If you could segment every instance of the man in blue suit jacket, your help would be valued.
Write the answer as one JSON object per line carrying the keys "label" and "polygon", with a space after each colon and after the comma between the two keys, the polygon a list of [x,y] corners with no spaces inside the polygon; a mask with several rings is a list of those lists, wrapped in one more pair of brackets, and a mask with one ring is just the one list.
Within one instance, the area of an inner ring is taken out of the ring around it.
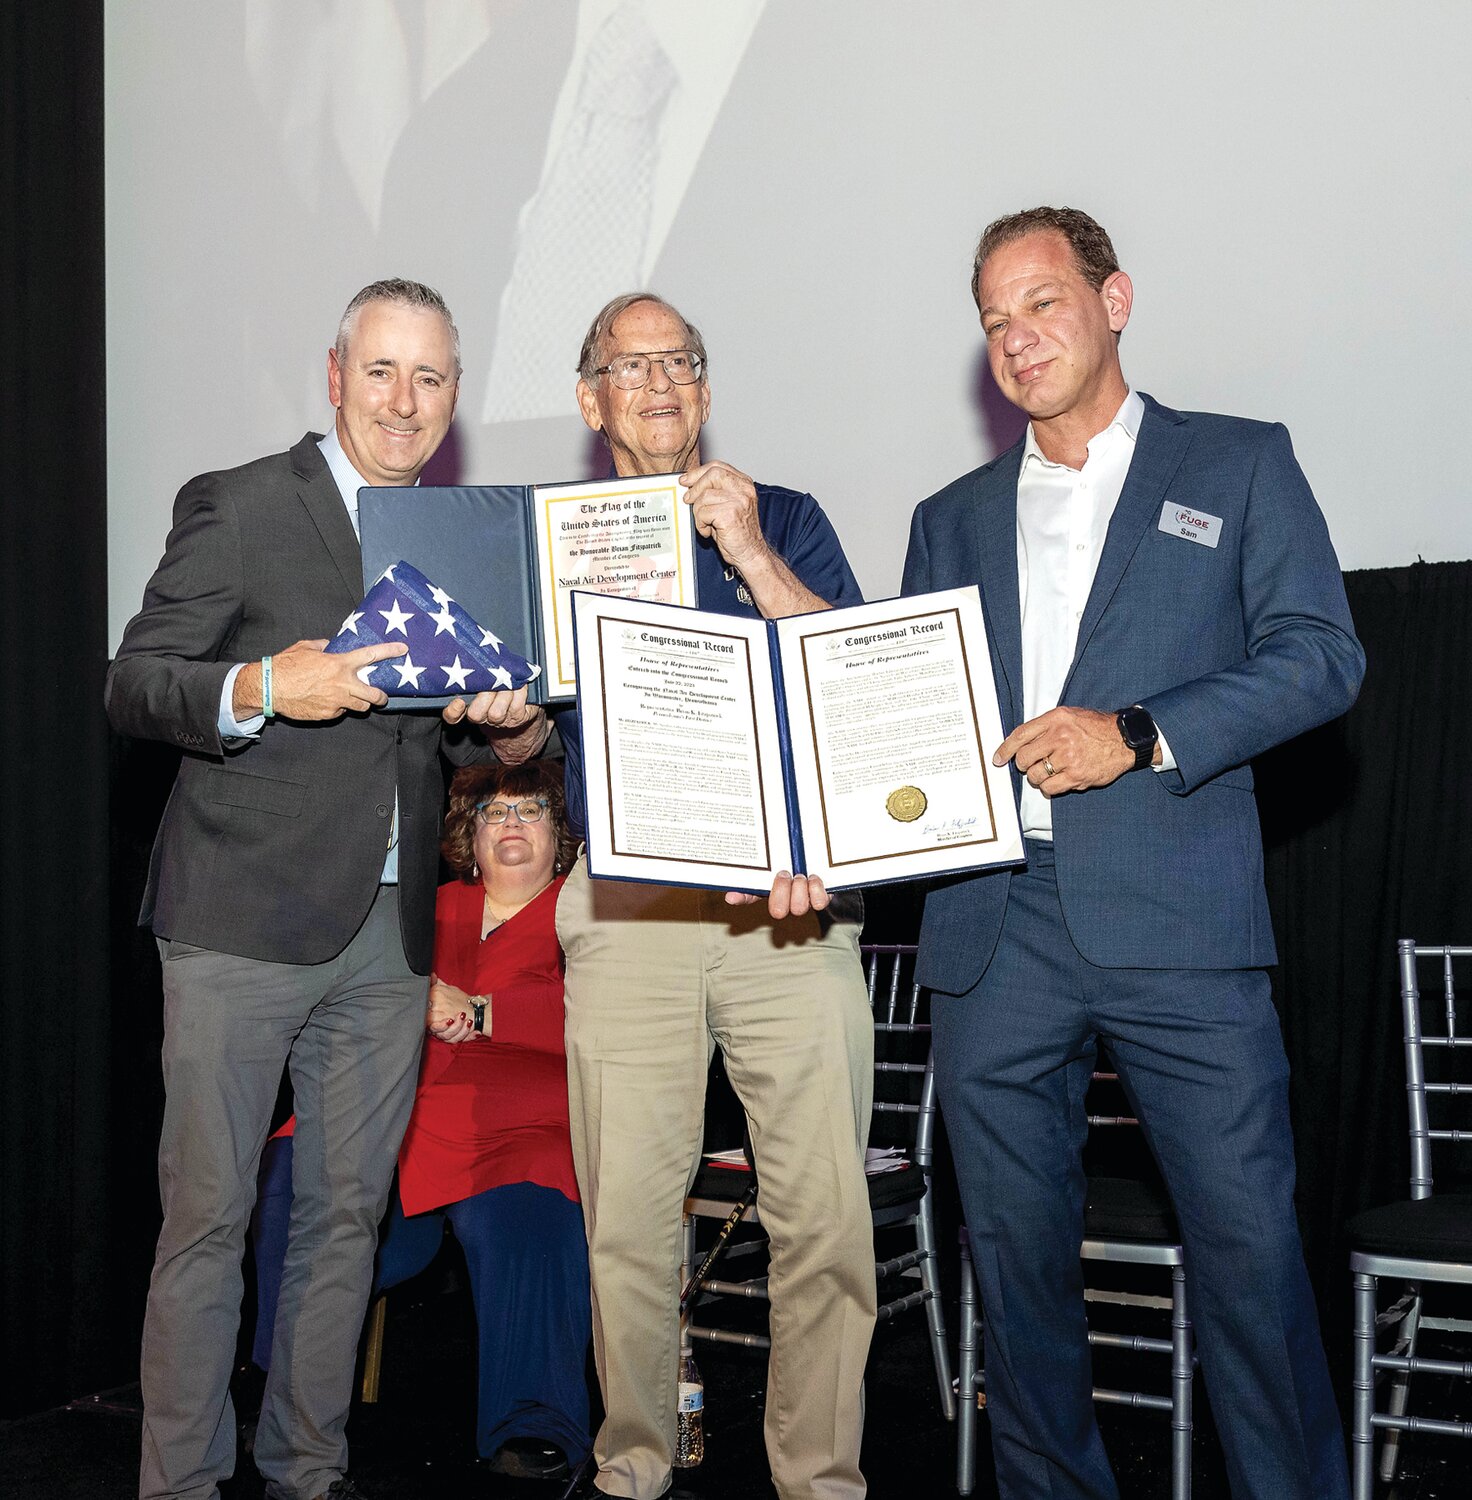
{"label": "man in blue suit jacket", "polygon": [[959,879],[929,892],[918,976],[934,990],[936,1064],[987,1320],[986,1370],[994,1453],[1003,1497],[1115,1497],[1118,1492],[1094,1422],[1078,1253],[1083,1230],[1085,1094],[1100,1043],[1108,1050],[1159,1161],[1180,1221],[1200,1352],[1235,1496],[1311,1500],[1348,1495],[1343,1445],[1295,1220],[1286,1061],[1264,966],[1275,962],[1250,759],[1349,708],[1364,669],[1327,528],[1281,426],[1166,408],[1126,386],[1117,350],[1133,295],[1103,228],[1077,210],[1037,209],[996,221],[979,244],[973,286],[998,387],[1031,418],[1022,442],[917,507],[905,571],[906,593],[980,583],[1006,735],[995,760],[1013,762],[1028,868]]}

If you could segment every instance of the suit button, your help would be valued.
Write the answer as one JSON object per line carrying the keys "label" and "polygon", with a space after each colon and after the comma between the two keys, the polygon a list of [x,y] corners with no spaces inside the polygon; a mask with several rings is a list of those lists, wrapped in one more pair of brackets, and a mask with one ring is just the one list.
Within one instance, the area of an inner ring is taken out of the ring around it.
{"label": "suit button", "polygon": [[376,809],[377,816],[386,817],[390,815],[390,809],[387,805],[379,804]]}

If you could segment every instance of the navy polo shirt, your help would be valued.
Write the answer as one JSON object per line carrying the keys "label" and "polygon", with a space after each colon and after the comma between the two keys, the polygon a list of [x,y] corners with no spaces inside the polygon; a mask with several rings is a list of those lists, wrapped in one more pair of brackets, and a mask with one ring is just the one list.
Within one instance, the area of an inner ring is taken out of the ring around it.
{"label": "navy polo shirt", "polygon": [[[830,605],[841,607],[862,603],[862,593],[844,555],[836,531],[812,496],[792,490],[756,483],[758,511],[763,536],[806,588]],[[726,565],[712,539],[696,535],[695,544],[697,595],[701,610],[758,619],[761,611],[742,594],[747,592],[735,571]],[[580,721],[575,705],[553,711],[566,758],[565,787],[568,821],[577,838],[586,836]]]}

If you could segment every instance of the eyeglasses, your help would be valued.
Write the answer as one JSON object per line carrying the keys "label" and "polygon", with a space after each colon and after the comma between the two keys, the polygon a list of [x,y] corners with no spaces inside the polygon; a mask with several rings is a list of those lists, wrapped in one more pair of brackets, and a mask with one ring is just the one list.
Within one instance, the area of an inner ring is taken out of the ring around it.
{"label": "eyeglasses", "polygon": [[509,805],[501,802],[482,802],[475,806],[475,817],[484,826],[502,826],[514,811],[518,821],[524,824],[542,821],[549,806],[547,799],[537,798],[527,798]]}
{"label": "eyeglasses", "polygon": [[697,383],[702,376],[704,360],[689,349],[648,353],[632,353],[618,356],[608,364],[594,370],[595,375],[609,374],[615,387],[626,390],[642,389],[649,382],[653,364],[660,364],[671,383],[682,385]]}

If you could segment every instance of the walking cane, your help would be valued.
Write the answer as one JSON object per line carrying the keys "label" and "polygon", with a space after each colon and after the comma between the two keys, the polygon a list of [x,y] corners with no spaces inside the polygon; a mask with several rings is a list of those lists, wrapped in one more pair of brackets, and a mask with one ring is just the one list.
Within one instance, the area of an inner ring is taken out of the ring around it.
{"label": "walking cane", "polygon": [[[750,1143],[749,1134],[743,1143],[752,1173],[751,1179],[718,1231],[707,1254],[691,1275],[682,1291],[679,1301],[679,1316],[682,1322],[700,1288],[708,1278],[716,1260],[724,1248],[741,1219],[756,1200],[758,1189]],[[573,1472],[559,1500],[573,1500],[579,1488],[593,1466],[594,1457],[592,1451]]]}

